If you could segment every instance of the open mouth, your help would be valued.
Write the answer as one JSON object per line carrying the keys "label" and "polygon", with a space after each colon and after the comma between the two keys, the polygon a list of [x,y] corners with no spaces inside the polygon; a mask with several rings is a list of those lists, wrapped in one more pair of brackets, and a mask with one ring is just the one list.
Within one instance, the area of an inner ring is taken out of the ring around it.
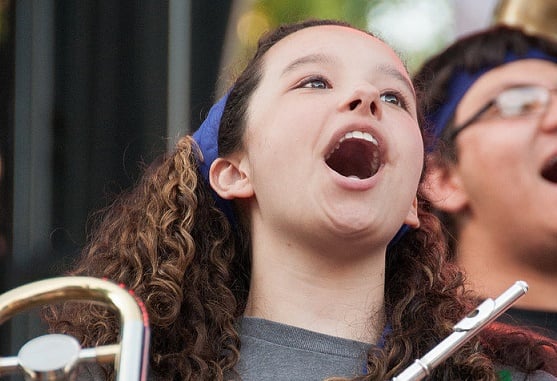
{"label": "open mouth", "polygon": [[345,134],[339,141],[325,159],[327,165],[336,172],[343,176],[352,178],[365,179],[369,178],[376,174],[380,167],[381,163],[380,154],[377,140],[369,133],[358,131],[353,131]]}
{"label": "open mouth", "polygon": [[550,160],[549,159],[543,167],[541,172],[541,176],[548,181],[552,182],[553,183],[557,183],[557,156],[553,156]]}

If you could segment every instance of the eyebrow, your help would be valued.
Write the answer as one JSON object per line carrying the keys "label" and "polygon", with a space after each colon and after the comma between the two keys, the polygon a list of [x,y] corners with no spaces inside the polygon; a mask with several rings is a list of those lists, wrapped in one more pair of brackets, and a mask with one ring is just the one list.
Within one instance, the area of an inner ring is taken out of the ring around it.
{"label": "eyebrow", "polygon": [[396,68],[392,66],[388,65],[379,65],[377,68],[378,71],[382,73],[392,77],[404,84],[408,89],[415,98],[416,96],[415,91],[413,86],[409,79],[400,71]]}
{"label": "eyebrow", "polygon": [[335,59],[327,55],[323,54],[309,54],[311,55],[304,56],[297,59],[292,62],[283,69],[281,76],[283,76],[301,66],[308,64],[312,64],[316,63],[323,64],[331,64],[335,62]]}
{"label": "eyebrow", "polygon": [[[320,63],[321,64],[332,64],[336,61],[332,56],[316,53],[318,54],[312,54],[298,58],[284,68],[281,74],[283,76],[301,66],[308,64]],[[386,64],[377,66],[377,70],[381,73],[390,76],[404,84],[404,85],[414,97],[416,97],[414,89],[412,84],[406,76],[396,68]]]}

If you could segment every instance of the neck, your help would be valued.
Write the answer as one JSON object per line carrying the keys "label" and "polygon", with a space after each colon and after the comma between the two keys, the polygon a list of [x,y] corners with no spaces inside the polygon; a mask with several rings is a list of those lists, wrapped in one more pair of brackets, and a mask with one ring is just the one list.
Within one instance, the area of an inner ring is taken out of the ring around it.
{"label": "neck", "polygon": [[[461,231],[457,253],[457,263],[464,268],[467,278],[473,289],[482,296],[495,298],[510,286],[517,280],[525,280],[529,286],[529,292],[515,303],[514,307],[536,310],[552,311],[557,312],[557,300],[554,296],[557,285],[557,269],[554,264],[554,260],[557,250],[540,247],[528,247],[524,245],[524,240],[519,236],[517,240],[513,242],[508,239],[497,240],[497,237],[481,228],[475,229],[469,227]],[[545,262],[549,259],[549,263]]]}
{"label": "neck", "polygon": [[372,343],[377,342],[384,327],[383,304],[384,282],[384,262],[385,248],[376,253],[370,252],[365,255],[354,255],[362,252],[360,248],[344,246],[342,251],[323,251],[298,245],[293,242],[278,241],[268,236],[264,240],[254,241],[251,284],[245,315],[262,318],[334,336]]}

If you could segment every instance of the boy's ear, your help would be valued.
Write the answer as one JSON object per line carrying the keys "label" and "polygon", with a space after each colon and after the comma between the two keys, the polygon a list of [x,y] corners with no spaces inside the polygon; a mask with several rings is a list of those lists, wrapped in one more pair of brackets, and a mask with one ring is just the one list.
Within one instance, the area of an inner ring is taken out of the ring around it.
{"label": "boy's ear", "polygon": [[462,183],[462,180],[456,168],[442,166],[435,163],[430,159],[423,188],[426,198],[432,203],[434,207],[448,213],[453,213],[461,211],[468,206],[468,197]]}
{"label": "boy's ear", "polygon": [[236,160],[218,157],[211,165],[209,173],[210,182],[211,186],[220,197],[224,199],[248,198],[254,195],[253,188],[249,179]]}
{"label": "boy's ear", "polygon": [[415,197],[412,203],[411,207],[405,220],[404,223],[415,229],[419,227],[420,226],[420,222],[418,216],[418,202],[417,197]]}

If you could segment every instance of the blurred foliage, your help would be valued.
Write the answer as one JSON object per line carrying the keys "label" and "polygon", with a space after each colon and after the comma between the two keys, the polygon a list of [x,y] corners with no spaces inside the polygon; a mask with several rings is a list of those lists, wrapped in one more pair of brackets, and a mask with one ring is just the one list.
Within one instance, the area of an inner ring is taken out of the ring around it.
{"label": "blurred foliage", "polygon": [[9,30],[8,15],[8,11],[10,4],[10,0],[0,0],[0,44],[4,42],[8,37]]}
{"label": "blurred foliage", "polygon": [[[399,52],[411,72],[417,69],[424,59],[438,51],[447,44],[452,36],[450,31],[451,15],[439,13],[447,10],[449,0],[253,0],[249,1],[245,0],[244,11],[235,22],[234,37],[228,42],[234,47],[228,50],[232,52],[224,66],[229,70],[232,62],[239,68],[252,56],[259,38],[265,32],[273,29],[283,23],[290,23],[310,18],[335,19],[346,21],[357,27],[372,31],[385,40]],[[423,11],[424,5],[429,7],[430,11],[426,13],[427,17],[420,26],[416,24],[417,19],[412,17],[412,13],[399,11],[402,9],[406,11],[414,7]],[[394,34],[388,32],[395,32],[414,38],[415,43],[406,44],[407,49],[403,49],[396,41],[385,37]],[[370,18],[381,17],[383,13],[390,13],[390,18],[386,19]],[[434,18],[438,22],[430,22],[429,18]],[[374,25],[379,26],[380,30],[374,29]]]}
{"label": "blurred foliage", "polygon": [[420,67],[424,60],[446,47],[455,37],[456,22],[454,11],[454,2],[447,0],[370,0],[367,17],[368,29],[383,39],[398,52],[406,63],[411,74]]}
{"label": "blurred foliage", "polygon": [[235,29],[236,35],[234,46],[235,56],[232,61],[242,63],[253,54],[259,37],[265,32],[273,29],[281,24],[299,21],[310,18],[329,19],[334,19],[346,21],[357,27],[366,29],[367,23],[367,15],[370,2],[366,0],[255,0],[245,13],[240,16]]}
{"label": "blurred foliage", "polygon": [[294,22],[302,19],[311,18],[324,18],[345,20],[358,27],[366,28],[366,18],[368,7],[372,3],[368,0],[306,0],[302,1],[298,0],[284,0],[280,1],[272,0],[260,0],[255,2],[254,9],[267,15],[271,27],[284,23]]}

